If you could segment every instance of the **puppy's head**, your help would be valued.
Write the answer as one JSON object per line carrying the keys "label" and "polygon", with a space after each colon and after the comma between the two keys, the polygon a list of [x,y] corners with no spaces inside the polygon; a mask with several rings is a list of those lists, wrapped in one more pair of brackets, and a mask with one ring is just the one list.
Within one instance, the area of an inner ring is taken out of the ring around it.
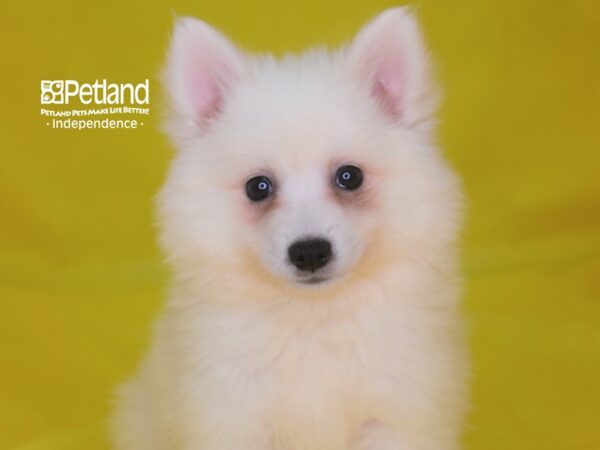
{"label": "puppy's head", "polygon": [[211,279],[234,281],[238,276],[249,277],[256,283],[300,287],[331,286],[341,280],[365,279],[404,261],[428,262],[443,256],[454,237],[458,196],[455,180],[432,145],[430,133],[437,96],[430,81],[428,58],[416,21],[404,8],[386,11],[362,29],[349,46],[337,52],[315,51],[276,60],[268,56],[252,57],[242,52],[213,28],[190,17],[177,22],[164,76],[173,109],[167,130],[179,149],[160,199],[160,214],[163,230],[163,244],[178,274],[193,277],[211,274]]}

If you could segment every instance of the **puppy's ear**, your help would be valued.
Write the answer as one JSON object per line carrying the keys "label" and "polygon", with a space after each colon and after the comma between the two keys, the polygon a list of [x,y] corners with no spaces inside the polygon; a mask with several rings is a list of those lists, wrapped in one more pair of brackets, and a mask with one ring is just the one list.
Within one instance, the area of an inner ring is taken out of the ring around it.
{"label": "puppy's ear", "polygon": [[362,83],[366,83],[370,93],[377,102],[384,113],[397,122],[411,126],[428,125],[438,103],[438,92],[432,82],[428,54],[416,19],[408,8],[393,8],[382,13],[362,28],[351,45],[349,52],[349,62],[353,71],[359,76]]}
{"label": "puppy's ear", "polygon": [[178,133],[200,132],[210,126],[210,124],[220,113],[229,91],[241,74],[244,64],[244,55],[218,31],[201,21],[190,17],[177,20],[164,74],[164,79],[174,113],[172,123]]}

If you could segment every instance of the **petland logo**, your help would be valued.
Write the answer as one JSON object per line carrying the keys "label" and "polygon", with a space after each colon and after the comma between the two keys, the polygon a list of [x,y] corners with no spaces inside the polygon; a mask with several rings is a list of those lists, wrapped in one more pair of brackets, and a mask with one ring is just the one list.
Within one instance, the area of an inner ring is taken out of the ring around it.
{"label": "petland logo", "polygon": [[109,104],[109,105],[130,103],[141,105],[149,103],[149,79],[134,86],[132,83],[110,83],[105,79],[101,80],[97,80],[93,83],[80,83],[74,80],[41,80],[41,104],[69,104],[71,99],[78,98],[81,103],[87,105],[93,102],[98,105]]}
{"label": "petland logo", "polygon": [[[55,128],[75,129],[80,130],[90,128],[110,129],[117,128],[137,128],[138,124],[143,126],[144,123],[133,119],[73,119],[73,117],[121,115],[149,115],[150,89],[148,78],[138,84],[128,83],[115,83],[109,82],[105,79],[98,79],[91,83],[81,83],[75,80],[41,80],[41,105],[47,105],[58,106],[58,109],[41,108],[41,116],[52,117],[52,122],[47,121],[45,125]],[[72,104],[91,106],[87,109],[77,109],[65,110],[61,106]]]}

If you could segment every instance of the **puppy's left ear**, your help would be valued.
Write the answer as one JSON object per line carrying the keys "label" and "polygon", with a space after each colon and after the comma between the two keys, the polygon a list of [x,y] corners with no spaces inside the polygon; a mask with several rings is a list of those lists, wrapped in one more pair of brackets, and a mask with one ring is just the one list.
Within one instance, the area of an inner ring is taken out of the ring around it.
{"label": "puppy's left ear", "polygon": [[365,83],[373,99],[377,102],[383,113],[396,122],[408,126],[428,128],[438,103],[439,95],[437,88],[433,85],[429,57],[419,27],[417,20],[407,7],[390,9],[382,13],[362,28],[349,48],[349,63],[353,72],[358,75],[361,83]]}

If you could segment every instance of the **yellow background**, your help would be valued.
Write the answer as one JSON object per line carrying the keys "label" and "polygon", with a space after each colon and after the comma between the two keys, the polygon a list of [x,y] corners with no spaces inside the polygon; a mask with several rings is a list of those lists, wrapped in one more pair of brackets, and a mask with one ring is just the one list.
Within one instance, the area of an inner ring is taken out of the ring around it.
{"label": "yellow background", "polygon": [[[112,387],[133,369],[147,341],[151,322],[161,302],[167,276],[153,239],[151,198],[161,183],[170,154],[167,141],[158,130],[160,115],[157,73],[163,58],[174,14],[194,14],[218,26],[246,48],[257,51],[298,50],[315,43],[337,44],[350,37],[366,19],[394,2],[345,0],[269,1],[103,1],[2,2],[0,9],[1,83],[0,140],[0,450],[106,449],[104,426]],[[600,450],[600,4],[597,0],[547,1],[490,0],[422,1],[416,6],[430,45],[436,56],[446,96],[441,115],[440,136],[450,160],[464,178],[471,207],[465,235],[464,263],[468,281],[467,303],[474,363],[473,409],[465,438],[468,450]],[[134,131],[49,130],[39,113],[40,79],[66,79],[90,81],[100,78],[124,82],[151,78],[153,114],[142,129]]]}

